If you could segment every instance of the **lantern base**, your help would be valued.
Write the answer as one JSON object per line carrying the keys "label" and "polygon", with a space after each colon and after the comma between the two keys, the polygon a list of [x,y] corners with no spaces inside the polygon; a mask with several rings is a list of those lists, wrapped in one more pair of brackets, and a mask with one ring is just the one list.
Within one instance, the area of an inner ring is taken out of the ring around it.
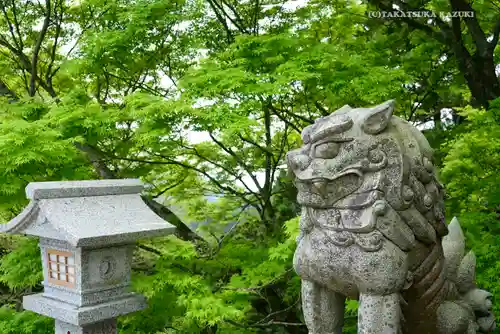
{"label": "lantern base", "polygon": [[[138,294],[130,293],[127,297],[93,305],[83,307],[79,307],[46,297],[41,292],[40,294],[28,295],[23,298],[23,305],[24,309],[58,320],[58,321],[74,325],[76,328],[89,326],[98,323],[105,322],[108,320],[115,319],[120,316],[145,309],[147,305],[144,296]],[[107,332],[101,332],[107,334]]]}
{"label": "lantern base", "polygon": [[109,319],[104,321],[93,324],[82,326],[78,326],[57,320],[55,322],[55,334],[117,334],[117,323],[116,319]]}

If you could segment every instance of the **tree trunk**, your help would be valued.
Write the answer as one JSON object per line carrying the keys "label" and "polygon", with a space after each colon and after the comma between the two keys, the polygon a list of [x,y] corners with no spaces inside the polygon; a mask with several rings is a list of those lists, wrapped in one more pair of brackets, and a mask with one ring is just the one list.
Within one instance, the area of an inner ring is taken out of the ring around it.
{"label": "tree trunk", "polygon": [[475,107],[480,107],[489,108],[489,102],[499,97],[500,97],[500,85],[495,70],[495,66],[493,58],[493,54],[492,54],[485,58],[475,54],[469,62],[471,65],[466,68],[463,73],[473,98],[471,104]]}
{"label": "tree trunk", "polygon": [[[500,83],[495,72],[494,51],[499,40],[500,30],[500,18],[491,31],[492,36],[488,39],[480,25],[475,11],[468,0],[449,0],[452,12],[467,12],[472,14],[466,17],[451,17],[451,24],[442,20],[437,14],[425,9],[425,5],[430,1],[424,0],[420,2],[420,7],[412,7],[403,2],[398,2],[401,11],[408,12],[426,12],[433,15],[433,23],[429,24],[427,19],[405,17],[393,21],[396,25],[406,24],[410,29],[422,31],[447,47],[455,57],[458,68],[463,76],[472,95],[471,106],[488,108],[490,101],[500,97]],[[394,11],[392,0],[366,0],[366,2],[373,4],[382,11]],[[465,40],[473,40],[474,54],[468,51]],[[463,37],[462,25],[466,26],[466,38]]]}

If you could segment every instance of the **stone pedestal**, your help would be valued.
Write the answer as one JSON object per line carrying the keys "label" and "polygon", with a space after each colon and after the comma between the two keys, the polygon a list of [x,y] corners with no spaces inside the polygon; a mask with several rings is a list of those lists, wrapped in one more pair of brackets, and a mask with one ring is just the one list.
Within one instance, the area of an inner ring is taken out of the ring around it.
{"label": "stone pedestal", "polygon": [[139,294],[130,294],[126,297],[94,305],[79,307],[46,297],[42,293],[23,297],[23,305],[24,309],[55,319],[56,334],[117,334],[116,321],[117,317],[144,309],[146,305],[145,297]]}
{"label": "stone pedestal", "polygon": [[117,334],[117,323],[116,319],[112,319],[104,321],[93,324],[82,326],[78,326],[68,323],[57,320],[55,322],[55,334]]}

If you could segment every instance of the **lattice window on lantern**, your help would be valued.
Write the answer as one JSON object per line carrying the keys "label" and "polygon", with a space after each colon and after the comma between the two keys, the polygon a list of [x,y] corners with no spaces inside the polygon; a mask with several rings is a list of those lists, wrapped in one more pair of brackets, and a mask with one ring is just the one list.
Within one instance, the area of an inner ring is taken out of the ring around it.
{"label": "lattice window on lantern", "polygon": [[47,250],[48,276],[48,281],[51,283],[68,287],[74,287],[75,279],[75,264],[74,257],[73,253],[69,252],[65,252],[56,250]]}

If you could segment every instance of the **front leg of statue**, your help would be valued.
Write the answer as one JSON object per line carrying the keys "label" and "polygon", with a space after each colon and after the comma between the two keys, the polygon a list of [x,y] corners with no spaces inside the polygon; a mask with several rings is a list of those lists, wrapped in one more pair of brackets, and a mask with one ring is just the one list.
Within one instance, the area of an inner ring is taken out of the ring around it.
{"label": "front leg of statue", "polygon": [[316,283],[306,280],[302,280],[302,304],[305,322],[309,331],[309,334],[341,334],[344,318],[344,314],[345,296],[330,290]]}
{"label": "front leg of statue", "polygon": [[402,333],[401,324],[402,314],[399,301],[400,301],[399,293],[393,293],[388,295],[381,295],[361,294],[360,296],[358,312],[358,334],[365,334],[372,333],[397,334]]}

